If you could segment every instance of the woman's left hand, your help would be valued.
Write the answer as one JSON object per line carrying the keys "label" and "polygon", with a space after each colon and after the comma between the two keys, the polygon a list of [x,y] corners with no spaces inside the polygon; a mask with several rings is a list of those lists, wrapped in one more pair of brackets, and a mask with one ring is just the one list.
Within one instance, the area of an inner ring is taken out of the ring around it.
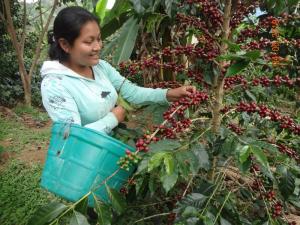
{"label": "woman's left hand", "polygon": [[192,86],[180,86],[182,87],[171,89],[170,88],[167,92],[167,96],[166,96],[168,101],[171,102],[179,100],[180,98],[187,97],[196,92],[196,87]]}

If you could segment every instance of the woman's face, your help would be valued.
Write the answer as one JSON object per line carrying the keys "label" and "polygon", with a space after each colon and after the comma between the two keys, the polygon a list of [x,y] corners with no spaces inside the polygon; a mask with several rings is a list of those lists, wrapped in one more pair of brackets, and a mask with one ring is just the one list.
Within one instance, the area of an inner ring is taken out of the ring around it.
{"label": "woman's face", "polygon": [[99,58],[99,54],[102,47],[102,43],[100,34],[100,30],[98,24],[94,21],[89,21],[81,28],[79,37],[76,38],[72,46],[69,47],[68,51],[70,58],[70,62],[77,65],[82,66],[92,66],[98,64]]}

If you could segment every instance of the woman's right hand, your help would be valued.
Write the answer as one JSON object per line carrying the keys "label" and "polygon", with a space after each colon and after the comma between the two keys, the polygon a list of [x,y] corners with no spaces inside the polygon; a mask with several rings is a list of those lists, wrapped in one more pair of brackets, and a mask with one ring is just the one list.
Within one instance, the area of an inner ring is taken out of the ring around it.
{"label": "woman's right hand", "polygon": [[124,121],[126,113],[126,110],[121,106],[117,106],[111,110],[112,114],[113,112],[116,117],[119,123]]}

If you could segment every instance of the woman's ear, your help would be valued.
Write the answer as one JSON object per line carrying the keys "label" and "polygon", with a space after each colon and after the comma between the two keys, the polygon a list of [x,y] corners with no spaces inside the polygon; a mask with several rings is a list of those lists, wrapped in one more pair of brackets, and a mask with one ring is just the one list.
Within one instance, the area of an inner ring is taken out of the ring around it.
{"label": "woman's ear", "polygon": [[69,53],[70,49],[70,44],[69,46],[68,40],[67,42],[64,38],[60,38],[58,41],[59,44],[62,49],[67,53]]}

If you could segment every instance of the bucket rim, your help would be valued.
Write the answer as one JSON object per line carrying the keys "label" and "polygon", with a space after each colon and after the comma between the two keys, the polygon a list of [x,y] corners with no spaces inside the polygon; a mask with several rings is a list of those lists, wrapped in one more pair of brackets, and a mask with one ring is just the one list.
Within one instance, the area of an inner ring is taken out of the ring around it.
{"label": "bucket rim", "polygon": [[59,121],[55,121],[54,123],[53,121],[52,130],[53,130],[55,126],[63,126],[70,125],[70,127],[75,127],[79,129],[93,133],[116,143],[120,145],[125,147],[127,149],[133,152],[137,151],[136,150],[135,148],[124,143],[119,140],[108,135],[97,131],[90,128],[84,127],[80,125],[72,123],[63,122]]}

